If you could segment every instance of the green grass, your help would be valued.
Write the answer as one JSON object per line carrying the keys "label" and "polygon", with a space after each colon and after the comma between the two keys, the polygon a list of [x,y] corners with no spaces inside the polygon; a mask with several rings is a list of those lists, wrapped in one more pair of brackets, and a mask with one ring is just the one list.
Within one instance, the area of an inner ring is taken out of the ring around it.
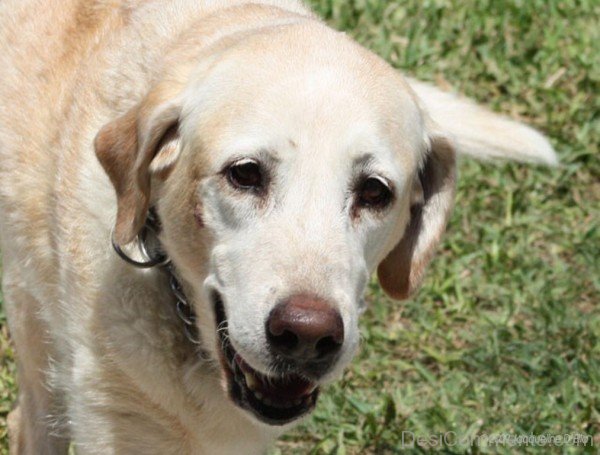
{"label": "green grass", "polygon": [[14,353],[9,341],[8,333],[8,329],[6,325],[6,318],[2,303],[2,296],[0,291],[0,453],[7,453],[8,439],[6,424],[6,416],[11,409],[16,398],[16,387],[15,374]]}
{"label": "green grass", "polygon": [[[552,453],[596,453],[600,444],[600,166],[598,151],[600,140],[600,3],[596,0],[456,0],[351,1],[313,0],[313,5],[334,27],[344,30],[408,74],[459,90],[498,110],[524,120],[548,133],[563,162],[557,170],[514,164],[482,164],[464,159],[460,166],[461,177],[456,208],[447,235],[422,289],[413,300],[397,303],[388,300],[374,283],[370,290],[370,308],[362,320],[363,350],[340,382],[326,390],[312,419],[282,438],[274,452],[291,453],[339,454],[398,453],[403,430],[423,436],[453,431],[461,437],[488,434],[549,434],[583,433],[595,437],[595,447],[518,448],[519,452]],[[3,328],[0,337],[0,435],[6,447],[3,419],[15,395],[13,356]],[[515,453],[510,447],[445,446],[440,448],[447,453]]]}

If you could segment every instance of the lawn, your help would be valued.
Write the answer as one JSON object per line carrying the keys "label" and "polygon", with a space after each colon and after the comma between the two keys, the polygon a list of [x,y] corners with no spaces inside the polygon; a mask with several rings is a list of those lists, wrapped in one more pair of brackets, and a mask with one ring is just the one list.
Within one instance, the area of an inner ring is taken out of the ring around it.
{"label": "lawn", "polygon": [[[546,132],[559,153],[562,165],[553,169],[509,163],[479,163],[464,159],[459,166],[461,175],[456,209],[443,244],[421,291],[409,302],[388,301],[374,281],[369,289],[369,309],[361,321],[362,351],[340,382],[326,390],[314,415],[280,441],[272,453],[365,454],[396,453],[415,436],[446,435],[446,442],[430,437],[429,446],[450,453],[515,453],[516,447],[466,444],[466,438],[489,435],[592,435],[595,446],[518,447],[518,452],[545,453],[597,453],[600,442],[600,165],[598,154],[600,131],[600,3],[596,0],[393,0],[313,0],[313,5],[334,27],[344,30],[406,73],[464,93],[498,111],[523,120]],[[0,329],[0,438],[6,451],[5,417],[15,396],[13,353],[7,341],[6,326]],[[424,444],[407,452],[428,452]],[[455,446],[454,434],[463,441]]]}

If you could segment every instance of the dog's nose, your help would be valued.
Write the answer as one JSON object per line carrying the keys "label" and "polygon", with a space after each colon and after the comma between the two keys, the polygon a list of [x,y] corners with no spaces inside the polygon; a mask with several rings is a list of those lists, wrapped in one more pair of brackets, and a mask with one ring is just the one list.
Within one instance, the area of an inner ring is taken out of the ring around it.
{"label": "dog's nose", "polygon": [[267,334],[271,349],[283,357],[299,363],[330,361],[339,351],[344,341],[344,330],[342,318],[339,312],[324,300],[306,295],[297,295],[279,304],[271,311],[267,323]]}

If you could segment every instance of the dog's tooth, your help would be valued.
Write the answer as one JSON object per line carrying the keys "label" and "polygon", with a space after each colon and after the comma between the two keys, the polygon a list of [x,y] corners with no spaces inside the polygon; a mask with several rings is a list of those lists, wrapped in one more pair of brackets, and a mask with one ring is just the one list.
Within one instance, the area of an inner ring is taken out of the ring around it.
{"label": "dog's tooth", "polygon": [[258,400],[262,400],[263,398],[263,397],[262,393],[258,392],[259,391],[255,391],[253,392],[255,396]]}
{"label": "dog's tooth", "polygon": [[244,375],[248,388],[254,391],[257,387],[258,386],[258,382],[254,375],[252,373],[244,372]]}

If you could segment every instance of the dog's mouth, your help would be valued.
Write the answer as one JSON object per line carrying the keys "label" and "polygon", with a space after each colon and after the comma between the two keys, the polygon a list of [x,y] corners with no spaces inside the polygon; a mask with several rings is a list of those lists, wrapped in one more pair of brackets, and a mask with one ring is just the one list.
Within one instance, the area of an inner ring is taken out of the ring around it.
{"label": "dog's mouth", "polygon": [[317,401],[319,390],[317,384],[297,374],[292,373],[275,376],[267,376],[255,370],[238,354],[230,343],[227,328],[227,320],[222,300],[219,296],[215,296],[214,303],[218,334],[220,345],[220,359],[226,374],[227,384],[229,395],[233,402],[243,409],[250,412],[259,420],[270,425],[282,425],[291,422],[312,411]]}

